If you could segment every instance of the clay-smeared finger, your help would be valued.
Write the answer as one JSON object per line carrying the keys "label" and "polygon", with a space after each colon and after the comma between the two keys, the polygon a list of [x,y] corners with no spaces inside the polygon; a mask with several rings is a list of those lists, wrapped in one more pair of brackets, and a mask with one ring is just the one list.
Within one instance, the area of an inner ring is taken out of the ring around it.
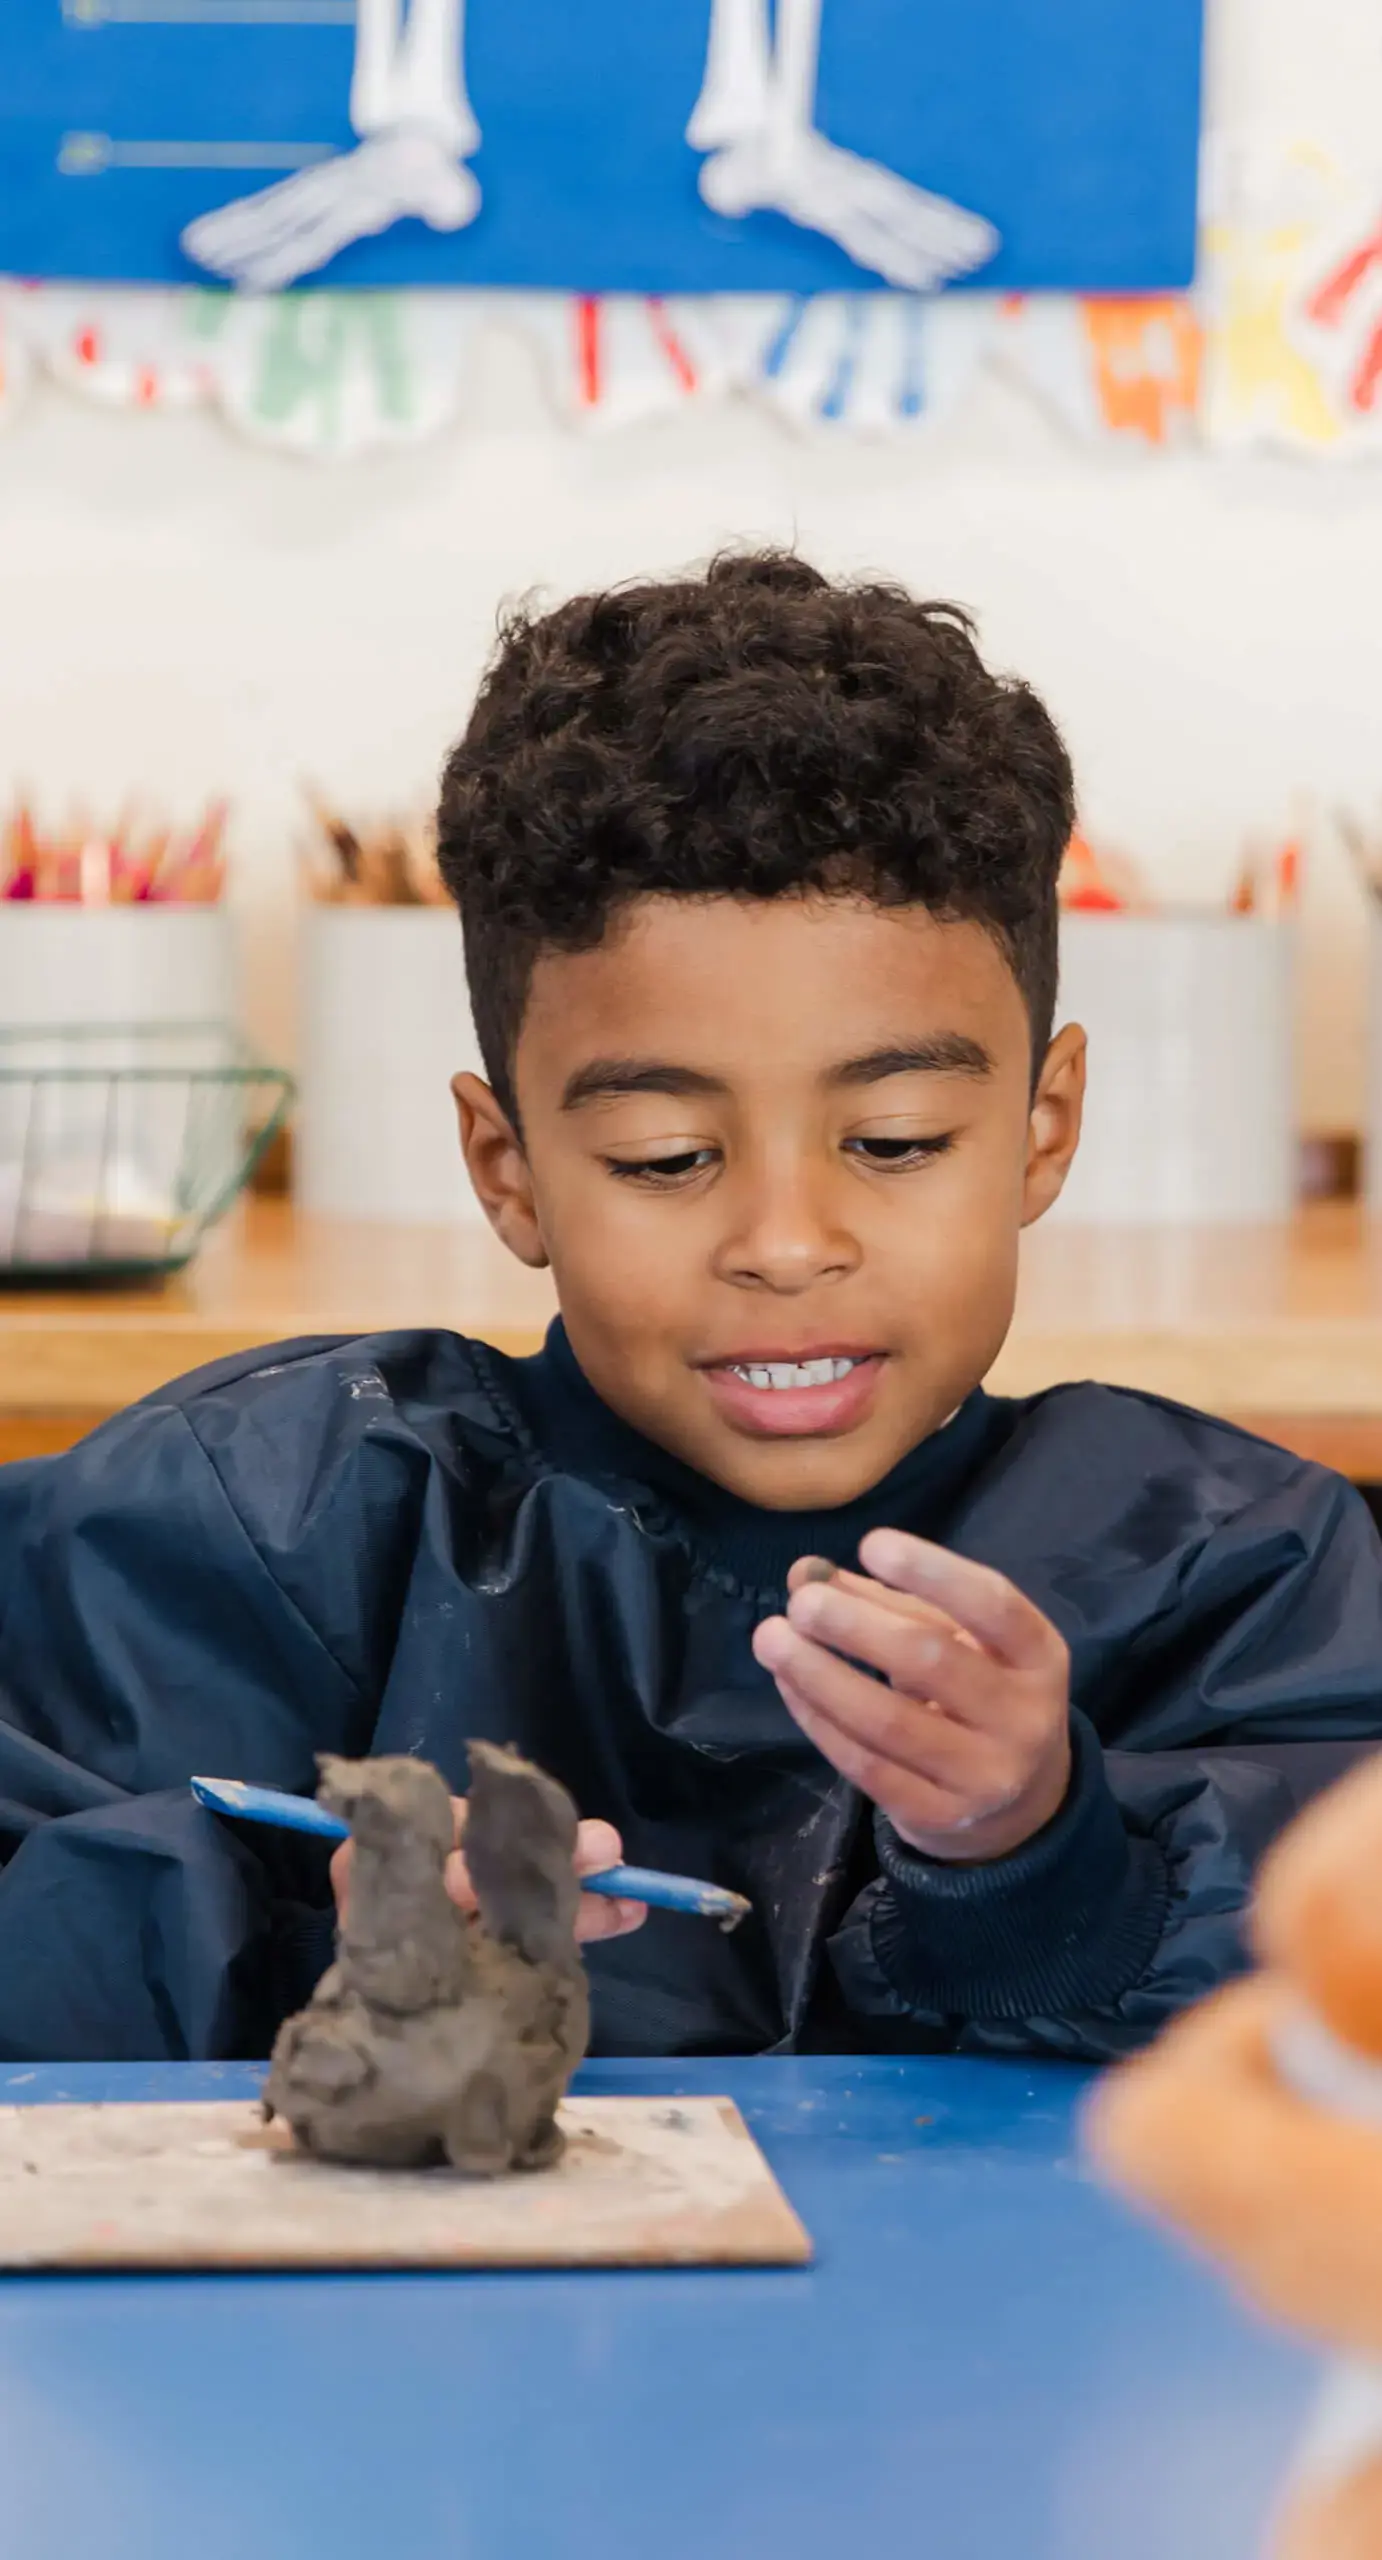
{"label": "clay-smeared finger", "polygon": [[945,1548],[898,1530],[872,1530],[861,1542],[860,1557],[868,1572],[880,1581],[944,1608],[1001,1660],[1014,1667],[1038,1670],[1058,1665],[1064,1649],[1059,1634],[1046,1617],[1003,1574]]}
{"label": "clay-smeared finger", "polygon": [[903,1768],[946,1790],[987,1792],[988,1765],[998,1738],[919,1696],[877,1680],[797,1630],[788,1619],[765,1620],[754,1633],[755,1657],[818,1715],[823,1715],[867,1757],[876,1770]]}
{"label": "clay-smeared finger", "polygon": [[787,1620],[796,1633],[840,1656],[880,1672],[898,1693],[944,1708],[959,1721],[985,1729],[1010,1720],[1014,1674],[971,1641],[957,1639],[942,1613],[917,1621],[879,1604],[867,1584],[859,1596],[833,1582],[829,1587],[809,1586],[791,1596]]}
{"label": "clay-smeared finger", "polygon": [[952,1830],[967,1817],[967,1806],[964,1797],[920,1775],[879,1763],[878,1758],[814,1707],[788,1678],[778,1675],[778,1685],[783,1701],[806,1736],[844,1778],[877,1801],[886,1790],[890,1818],[904,1834],[941,1834]]}
{"label": "clay-smeared finger", "polygon": [[837,1568],[827,1559],[812,1555],[800,1557],[789,1569],[787,1585],[789,1592],[800,1589],[813,1582],[828,1583],[836,1576]]}
{"label": "clay-smeared finger", "polygon": [[755,1653],[771,1671],[798,1720],[803,1706],[814,1720],[824,1719],[830,1734],[813,1729],[812,1737],[839,1768],[876,1797],[903,1771],[932,1787],[968,1801],[993,1789],[1000,1799],[1009,1787],[1000,1753],[991,1739],[853,1668],[822,1647],[796,1634],[784,1620],[769,1621],[755,1633]]}
{"label": "clay-smeared finger", "polygon": [[791,1567],[787,1580],[788,1593],[792,1596],[816,1583],[857,1599],[867,1599],[896,1616],[941,1630],[970,1645],[978,1641],[939,1605],[847,1568],[828,1566],[821,1559],[803,1558]]}

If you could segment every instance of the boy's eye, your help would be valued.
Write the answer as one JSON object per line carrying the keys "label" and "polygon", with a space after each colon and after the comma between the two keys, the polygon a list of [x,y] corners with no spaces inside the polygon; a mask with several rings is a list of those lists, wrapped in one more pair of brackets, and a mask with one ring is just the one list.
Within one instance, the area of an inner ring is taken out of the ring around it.
{"label": "boy's eye", "polygon": [[858,1136],[845,1141],[846,1150],[867,1162],[883,1167],[909,1168],[948,1153],[953,1144],[953,1135],[945,1134],[921,1137],[884,1136]]}
{"label": "boy's eye", "polygon": [[635,1159],[606,1157],[607,1168],[616,1178],[641,1182],[649,1187],[664,1188],[686,1182],[715,1161],[717,1151],[709,1147],[676,1151],[660,1156]]}

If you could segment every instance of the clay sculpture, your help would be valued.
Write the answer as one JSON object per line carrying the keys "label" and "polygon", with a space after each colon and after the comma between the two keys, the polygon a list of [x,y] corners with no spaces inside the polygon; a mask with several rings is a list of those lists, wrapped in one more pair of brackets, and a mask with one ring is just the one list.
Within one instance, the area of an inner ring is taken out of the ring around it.
{"label": "clay sculpture", "polygon": [[480,1910],[468,1917],[450,1900],[443,1876],[455,1839],[452,1802],[439,1772],[415,1758],[321,1759],[319,1800],[350,1825],[355,1846],[347,1915],[338,1932],[336,1958],[305,2009],[285,2022],[277,2038],[264,2097],[265,2115],[286,2120],[303,2152],[334,2160],[410,2169],[443,2163],[480,2176],[551,2166],[563,2148],[555,2109],[588,2042],[590,2000],[575,1937],[579,1889],[572,1866],[577,1814],[557,1782],[510,1752],[477,1742],[470,1746],[471,1781],[463,1848]]}

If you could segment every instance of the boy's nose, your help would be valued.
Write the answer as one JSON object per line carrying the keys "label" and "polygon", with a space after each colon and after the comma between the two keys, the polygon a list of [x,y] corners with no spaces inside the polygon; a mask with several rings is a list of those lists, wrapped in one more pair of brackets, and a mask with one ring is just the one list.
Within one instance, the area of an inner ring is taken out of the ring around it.
{"label": "boy's nose", "polygon": [[741,1287],[761,1287],[785,1294],[800,1294],[824,1280],[846,1276],[859,1265],[861,1250],[856,1236],[841,1222],[832,1184],[801,1169],[757,1181],[730,1204],[734,1210],[716,1258],[717,1275]]}

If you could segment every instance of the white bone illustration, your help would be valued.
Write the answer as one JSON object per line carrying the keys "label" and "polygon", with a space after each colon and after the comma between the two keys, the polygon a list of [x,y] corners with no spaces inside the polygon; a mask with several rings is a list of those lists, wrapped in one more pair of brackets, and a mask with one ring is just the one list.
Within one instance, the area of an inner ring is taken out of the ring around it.
{"label": "white bone illustration", "polygon": [[983,265],[999,247],[999,235],[985,219],[824,138],[815,125],[822,0],[777,0],[775,32],[770,32],[768,0],[713,0],[704,81],[685,137],[693,148],[708,153],[700,175],[701,194],[714,211],[736,218],[767,209],[832,239],[859,265],[899,287],[923,291]]}
{"label": "white bone illustration", "polygon": [[198,265],[252,291],[274,291],[318,270],[347,245],[412,216],[440,231],[457,231],[473,220],[480,207],[480,186],[466,163],[481,137],[466,89],[463,65],[465,0],[357,0],[355,59],[349,110],[359,147],[194,221],[183,234],[183,249]]}
{"label": "white bone illustration", "polygon": [[[183,234],[183,247],[197,265],[251,290],[273,291],[321,268],[344,247],[412,215],[440,232],[463,228],[480,210],[480,188],[467,163],[481,140],[463,71],[465,0],[357,0],[355,62],[349,110],[359,146],[194,221]],[[827,139],[814,124],[822,0],[777,0],[773,23],[768,0],[712,0],[703,86],[686,131],[691,147],[706,154],[699,185],[708,205],[731,218],[767,209],[833,240],[862,268],[899,287],[923,291],[984,264],[1000,243],[988,221]]]}

